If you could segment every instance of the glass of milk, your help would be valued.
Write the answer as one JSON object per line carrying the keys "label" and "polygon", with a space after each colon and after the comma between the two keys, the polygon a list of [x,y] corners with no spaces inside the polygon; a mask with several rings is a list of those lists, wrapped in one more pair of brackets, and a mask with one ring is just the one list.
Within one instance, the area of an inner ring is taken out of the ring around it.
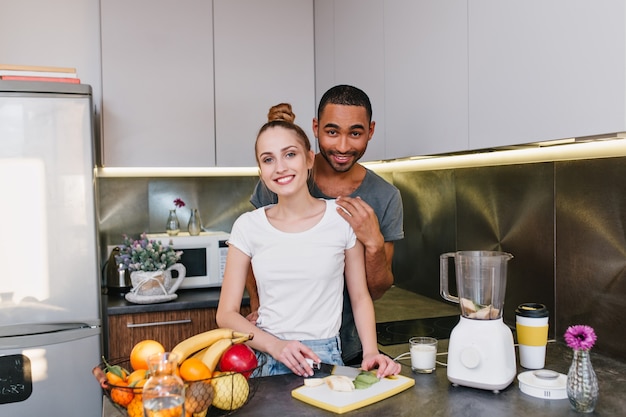
{"label": "glass of milk", "polygon": [[437,339],[430,337],[413,337],[409,339],[409,343],[411,360],[411,366],[413,371],[419,373],[431,373],[436,369]]}

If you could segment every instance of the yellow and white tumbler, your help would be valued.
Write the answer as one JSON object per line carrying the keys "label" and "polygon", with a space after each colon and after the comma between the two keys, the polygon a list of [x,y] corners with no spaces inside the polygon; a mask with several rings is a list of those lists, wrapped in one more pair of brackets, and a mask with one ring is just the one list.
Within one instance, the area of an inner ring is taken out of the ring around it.
{"label": "yellow and white tumbler", "polygon": [[544,304],[534,303],[525,303],[519,305],[516,311],[516,330],[519,352],[520,365],[525,368],[530,369],[542,369],[545,365],[545,359],[548,331],[549,312]]}

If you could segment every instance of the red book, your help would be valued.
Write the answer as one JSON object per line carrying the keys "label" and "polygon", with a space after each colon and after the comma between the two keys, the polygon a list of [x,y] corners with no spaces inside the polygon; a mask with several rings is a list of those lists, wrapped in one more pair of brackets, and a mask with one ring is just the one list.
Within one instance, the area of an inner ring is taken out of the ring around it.
{"label": "red book", "polygon": [[26,81],[60,82],[65,83],[80,84],[80,79],[76,78],[58,77],[49,77],[27,76],[4,75],[0,77],[0,79],[5,80]]}

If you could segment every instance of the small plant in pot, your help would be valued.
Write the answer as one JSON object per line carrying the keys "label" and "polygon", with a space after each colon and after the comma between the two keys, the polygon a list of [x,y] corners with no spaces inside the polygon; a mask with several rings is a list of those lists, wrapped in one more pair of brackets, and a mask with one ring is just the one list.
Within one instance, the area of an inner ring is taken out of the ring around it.
{"label": "small plant in pot", "polygon": [[[178,262],[182,255],[183,251],[177,251],[170,246],[164,244],[160,241],[148,239],[146,233],[142,233],[139,239],[135,240],[123,234],[123,243],[120,247],[120,252],[116,259],[117,265],[121,264],[129,270],[133,287],[131,292],[139,296],[161,296],[174,294],[184,278],[186,271],[184,265]],[[178,275],[177,279],[172,279],[171,270],[178,270]]]}

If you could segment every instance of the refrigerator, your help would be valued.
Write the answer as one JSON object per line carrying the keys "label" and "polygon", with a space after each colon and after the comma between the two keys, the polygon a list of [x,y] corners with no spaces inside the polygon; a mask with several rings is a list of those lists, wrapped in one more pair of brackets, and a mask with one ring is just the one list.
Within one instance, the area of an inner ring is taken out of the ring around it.
{"label": "refrigerator", "polygon": [[0,416],[16,417],[42,415],[96,417],[102,414],[102,391],[90,370],[101,362],[102,342],[99,274],[97,249],[94,190],[94,134],[91,86],[60,83],[0,81]]}

